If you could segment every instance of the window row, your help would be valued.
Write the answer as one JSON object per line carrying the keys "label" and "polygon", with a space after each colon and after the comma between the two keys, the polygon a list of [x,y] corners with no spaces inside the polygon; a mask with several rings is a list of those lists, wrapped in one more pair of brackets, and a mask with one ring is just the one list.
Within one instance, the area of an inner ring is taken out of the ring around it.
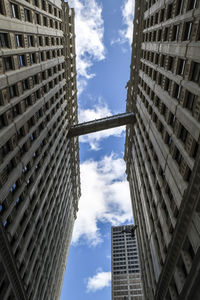
{"label": "window row", "polygon": [[54,19],[42,14],[34,12],[30,9],[25,7],[22,14],[21,6],[13,2],[10,3],[11,15],[12,17],[23,21],[28,22],[34,23],[39,25],[48,27],[56,29],[62,30],[62,23]]}
{"label": "window row", "polygon": [[[24,47],[22,48],[32,47],[36,47],[43,46],[41,47],[48,46],[56,46],[63,45],[63,39],[62,37],[42,36],[44,35],[37,36],[33,35],[15,34],[16,35],[3,32],[0,32],[0,48],[17,48]],[[11,40],[15,42],[11,45]]]}
{"label": "window row", "polygon": [[[195,0],[176,0],[169,4],[168,4],[166,8],[163,8],[158,11],[156,11],[156,13],[148,17],[144,22],[144,28],[148,28],[155,25],[166,21],[171,18],[175,18],[177,16],[181,14],[183,14],[193,9],[197,8],[197,1]],[[148,6],[149,7],[155,3],[155,1],[149,1]]]}
{"label": "window row", "polygon": [[54,58],[63,56],[63,49],[56,49],[58,50],[53,50],[38,52],[36,52],[24,54],[13,56],[9,56],[3,57],[3,64],[5,72],[17,69],[35,64],[46,61],[47,60],[54,59]]}

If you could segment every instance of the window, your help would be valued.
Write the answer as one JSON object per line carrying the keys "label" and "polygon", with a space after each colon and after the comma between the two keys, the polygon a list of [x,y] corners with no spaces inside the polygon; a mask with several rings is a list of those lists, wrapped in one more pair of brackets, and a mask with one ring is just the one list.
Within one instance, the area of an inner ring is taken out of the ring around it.
{"label": "window", "polygon": [[16,47],[23,47],[23,42],[22,35],[15,35],[16,41]]}
{"label": "window", "polygon": [[194,104],[195,100],[195,95],[189,92],[187,94],[185,106],[188,110],[193,111]]}
{"label": "window", "polygon": [[174,25],[172,31],[172,35],[171,40],[173,41],[177,41],[178,40],[179,26],[180,25]]}
{"label": "window", "polygon": [[187,137],[187,131],[183,125],[181,128],[180,136],[180,140],[181,138],[182,142],[185,142]]}
{"label": "window", "polygon": [[186,28],[184,28],[183,41],[189,40],[191,35],[192,27],[192,22],[186,22],[184,27]]}
{"label": "window", "polygon": [[43,46],[43,41],[42,36],[38,36],[38,42],[39,46]]}
{"label": "window", "polygon": [[180,164],[182,159],[182,156],[179,150],[178,149],[177,147],[176,151],[175,160],[176,160],[178,164]]}
{"label": "window", "polygon": [[177,74],[179,75],[183,75],[184,74],[185,64],[185,60],[181,59],[179,59],[178,64],[178,70]]}
{"label": "window", "polygon": [[4,63],[5,69],[6,71],[13,70],[13,66],[12,59],[11,57],[5,57],[4,59]]}
{"label": "window", "polygon": [[0,14],[4,15],[4,12],[3,1],[0,1]]}
{"label": "window", "polygon": [[174,88],[173,97],[177,99],[178,100],[180,96],[180,92],[181,88],[176,82],[174,85]]}
{"label": "window", "polygon": [[24,79],[26,80],[22,80],[22,85],[23,91],[27,90],[29,87],[28,83],[28,79]]}
{"label": "window", "polygon": [[47,26],[47,17],[43,16],[43,25],[46,26]]}
{"label": "window", "polygon": [[38,7],[39,6],[38,1],[39,0],[34,0],[33,2],[33,6],[34,5]]}
{"label": "window", "polygon": [[24,9],[24,11],[25,21],[30,22],[31,22],[31,17],[30,10],[26,9]]}
{"label": "window", "polygon": [[20,68],[26,65],[25,55],[19,55],[19,66]]}
{"label": "window", "polygon": [[9,46],[8,38],[8,34],[6,33],[0,33],[0,48],[8,48]]}
{"label": "window", "polygon": [[36,24],[41,24],[40,17],[41,16],[37,13],[35,13],[35,20]]}
{"label": "window", "polygon": [[19,12],[18,5],[17,5],[13,3],[11,3],[11,7],[12,17],[15,18],[19,19],[20,17],[19,16]]}
{"label": "window", "polygon": [[42,1],[42,9],[45,10],[46,10],[46,2],[43,0]]}
{"label": "window", "polygon": [[28,35],[28,43],[29,47],[34,47],[34,36],[32,35]]}
{"label": "window", "polygon": [[164,35],[163,39],[164,41],[168,41],[169,39],[169,27],[166,27],[164,30]]}
{"label": "window", "polygon": [[167,8],[167,12],[166,19],[168,19],[172,17],[172,13],[173,3],[172,3],[170,4],[169,4]]}
{"label": "window", "polygon": [[45,43],[47,47],[49,44],[49,38],[47,37],[45,37]]}
{"label": "window", "polygon": [[173,70],[173,64],[174,58],[171,56],[169,56],[168,61],[168,70],[171,71]]}
{"label": "window", "polygon": [[200,83],[200,63],[193,62],[193,68],[192,77],[191,79],[193,82]]}
{"label": "window", "polygon": [[30,53],[30,63],[32,64],[36,63],[36,58],[35,53]]}
{"label": "window", "polygon": [[13,85],[9,87],[9,90],[10,98],[16,97],[17,96],[17,92],[16,85]]}
{"label": "window", "polygon": [[177,0],[176,3],[176,8],[175,15],[178,15],[182,13],[183,4],[183,0]]}
{"label": "window", "polygon": [[196,7],[197,0],[190,0],[189,2],[188,0],[188,5],[187,10],[190,10]]}

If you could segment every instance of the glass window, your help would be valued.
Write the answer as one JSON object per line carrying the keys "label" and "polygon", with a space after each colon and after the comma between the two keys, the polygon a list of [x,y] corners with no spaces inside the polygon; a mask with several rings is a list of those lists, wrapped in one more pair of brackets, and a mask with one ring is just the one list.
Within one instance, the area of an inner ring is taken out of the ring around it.
{"label": "glass window", "polygon": [[191,80],[197,83],[199,83],[200,81],[200,63],[198,63],[194,62],[193,65],[193,69],[192,76]]}
{"label": "glass window", "polygon": [[28,43],[29,47],[34,47],[34,36],[32,35],[28,35]]}
{"label": "glass window", "polygon": [[12,59],[11,57],[5,57],[4,59],[4,63],[5,69],[6,71],[13,70],[13,66]]}
{"label": "glass window", "polygon": [[10,98],[16,97],[17,95],[16,85],[13,85],[9,87]]}
{"label": "glass window", "polygon": [[23,42],[22,35],[15,35],[16,39],[16,47],[23,47]]}
{"label": "glass window", "polygon": [[195,98],[195,95],[189,92],[187,93],[186,104],[186,108],[191,111],[193,110]]}
{"label": "glass window", "polygon": [[190,39],[192,28],[192,22],[186,22],[185,25],[183,37],[183,41],[188,40]]}
{"label": "glass window", "polygon": [[8,34],[6,33],[0,33],[0,48],[8,48],[9,46],[8,38]]}
{"label": "glass window", "polygon": [[24,91],[28,89],[29,87],[28,83],[28,79],[24,79],[26,80],[22,80],[22,87]]}
{"label": "glass window", "polygon": [[21,18],[19,16],[19,12],[18,5],[17,5],[13,3],[11,3],[11,7],[12,17],[15,18],[19,18],[17,19]]}
{"label": "glass window", "polygon": [[179,63],[178,68],[178,75],[183,75],[184,74],[185,64],[185,60],[181,59],[179,59],[178,65]]}
{"label": "glass window", "polygon": [[26,65],[25,55],[19,55],[19,66],[20,68]]}
{"label": "glass window", "polygon": [[31,18],[30,11],[31,10],[25,9],[24,10],[25,21],[30,22],[31,22]]}

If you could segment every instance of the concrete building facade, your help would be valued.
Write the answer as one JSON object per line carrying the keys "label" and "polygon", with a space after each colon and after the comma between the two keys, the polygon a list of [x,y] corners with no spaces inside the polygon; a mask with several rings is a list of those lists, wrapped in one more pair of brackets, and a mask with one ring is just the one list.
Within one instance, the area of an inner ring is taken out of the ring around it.
{"label": "concrete building facade", "polygon": [[112,255],[111,259],[112,263],[112,300],[139,300],[143,299],[142,294],[142,289],[140,268],[137,243],[136,237],[132,238],[131,233],[123,232],[121,231],[131,229],[133,225],[127,225],[125,226],[120,226],[112,227],[111,240]]}
{"label": "concrete building facade", "polygon": [[135,0],[135,12],[131,69],[130,79],[127,85],[127,111],[136,113],[136,121],[134,126],[127,126],[126,136],[125,155],[127,174],[130,186],[135,224],[138,224],[137,234],[145,299],[188,300],[194,300],[199,299],[200,291],[200,276],[199,272],[200,266],[200,151],[199,143],[200,135],[200,0],[163,0],[157,1],[153,0],[145,1]]}
{"label": "concrete building facade", "polygon": [[62,0],[0,0],[0,156],[0,300],[24,299],[51,300],[59,299],[65,266],[80,194],[79,154],[77,138],[67,139],[67,134],[70,126],[77,123],[76,70],[75,58],[74,11]]}

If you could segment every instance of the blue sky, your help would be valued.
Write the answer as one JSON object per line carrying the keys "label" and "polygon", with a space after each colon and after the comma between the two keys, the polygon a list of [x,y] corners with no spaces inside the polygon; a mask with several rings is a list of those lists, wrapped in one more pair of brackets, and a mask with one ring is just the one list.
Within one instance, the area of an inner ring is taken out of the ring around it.
{"label": "blue sky", "polygon": [[[79,202],[79,210],[75,224],[72,241],[69,253],[64,281],[60,300],[95,300],[111,300],[110,278],[111,274],[111,225],[128,224],[132,222],[132,215],[128,185],[125,173],[125,165],[123,160],[125,137],[125,128],[121,127],[81,137],[80,138],[81,184],[82,195]],[[69,0],[70,6],[75,8],[76,20],[76,44],[78,83],[79,122],[90,120],[125,111],[126,99],[126,84],[129,79],[131,54],[132,24],[134,5],[134,0]]]}

